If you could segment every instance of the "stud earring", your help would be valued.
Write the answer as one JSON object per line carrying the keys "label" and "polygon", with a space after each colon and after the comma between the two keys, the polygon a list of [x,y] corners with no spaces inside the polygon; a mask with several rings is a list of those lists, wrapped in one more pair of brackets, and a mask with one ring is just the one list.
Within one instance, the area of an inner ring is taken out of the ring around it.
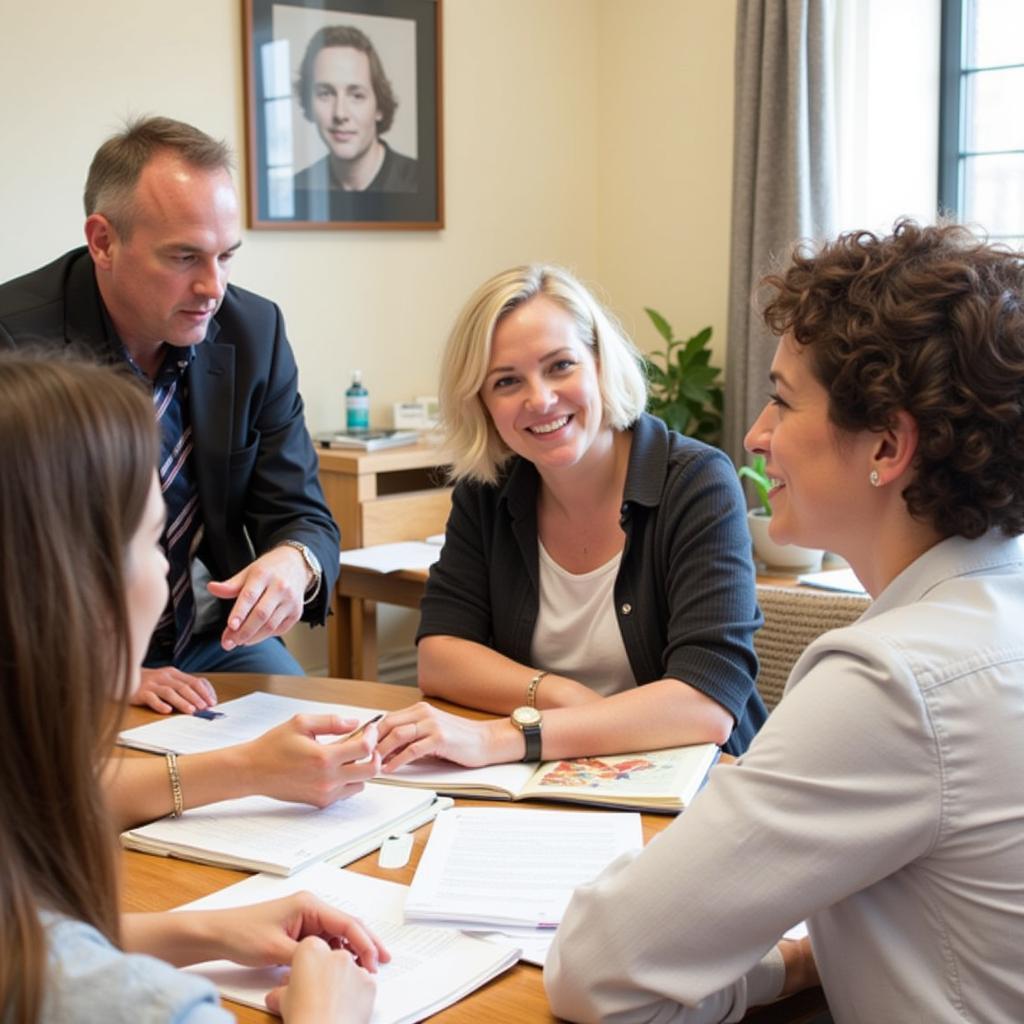
{"label": "stud earring", "polygon": [[874,487],[880,486],[880,477],[879,473],[876,469],[872,469],[869,475],[869,480],[870,484]]}

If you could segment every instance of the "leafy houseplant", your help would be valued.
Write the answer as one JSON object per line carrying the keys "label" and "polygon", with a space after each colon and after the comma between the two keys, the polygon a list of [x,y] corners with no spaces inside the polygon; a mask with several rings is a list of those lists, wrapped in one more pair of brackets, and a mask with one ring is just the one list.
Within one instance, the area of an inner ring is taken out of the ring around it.
{"label": "leafy houseplant", "polygon": [[751,466],[743,466],[737,471],[740,478],[750,480],[755,489],[763,511],[764,515],[771,516],[772,512],[769,496],[772,484],[765,471],[766,462],[764,456],[758,454],[753,458]]}
{"label": "leafy houseplant", "polygon": [[770,538],[770,527],[772,511],[769,495],[772,487],[772,481],[765,471],[766,463],[763,455],[755,455],[750,466],[739,467],[738,476],[750,480],[758,496],[761,507],[748,512],[748,526],[753,544],[755,557],[769,570],[779,570],[787,573],[820,567],[823,554],[821,550],[807,548],[792,544],[781,544]]}
{"label": "leafy houseplant", "polygon": [[[666,348],[643,359],[650,384],[649,411],[663,420],[672,429],[715,446],[721,444],[724,392],[719,377],[721,370],[710,362],[711,352],[708,346],[713,330],[709,325],[685,341],[674,339],[672,328],[662,315],[653,309],[645,307],[645,311],[666,344]],[[664,365],[660,365],[653,360],[661,359]]]}

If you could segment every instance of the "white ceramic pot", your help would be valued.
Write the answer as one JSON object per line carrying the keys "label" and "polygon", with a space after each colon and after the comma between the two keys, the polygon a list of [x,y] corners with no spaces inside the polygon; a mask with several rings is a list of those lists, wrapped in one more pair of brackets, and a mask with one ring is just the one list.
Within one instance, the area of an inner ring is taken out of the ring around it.
{"label": "white ceramic pot", "polygon": [[771,539],[769,532],[771,517],[761,509],[749,510],[747,519],[755,557],[767,570],[783,572],[789,574],[820,569],[823,555],[823,550],[807,548],[791,544],[780,544]]}

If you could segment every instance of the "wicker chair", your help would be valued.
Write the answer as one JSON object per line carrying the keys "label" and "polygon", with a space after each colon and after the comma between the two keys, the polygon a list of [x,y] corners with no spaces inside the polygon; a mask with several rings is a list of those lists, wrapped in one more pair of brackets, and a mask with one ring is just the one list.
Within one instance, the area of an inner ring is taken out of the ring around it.
{"label": "wicker chair", "polygon": [[766,622],[755,636],[754,644],[760,663],[757,686],[767,708],[771,710],[780,700],[791,669],[802,652],[813,640],[828,630],[847,625],[856,620],[870,604],[869,598],[862,595],[823,591],[805,587],[783,587],[758,584],[757,597]]}

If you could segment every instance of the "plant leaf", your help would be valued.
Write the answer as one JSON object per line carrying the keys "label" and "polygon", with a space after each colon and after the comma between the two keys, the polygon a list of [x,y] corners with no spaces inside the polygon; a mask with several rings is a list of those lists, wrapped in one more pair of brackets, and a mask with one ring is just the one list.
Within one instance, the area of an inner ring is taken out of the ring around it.
{"label": "plant leaf", "polygon": [[664,317],[657,311],[649,307],[645,307],[645,311],[651,320],[659,334],[668,342],[672,342],[672,329]]}

